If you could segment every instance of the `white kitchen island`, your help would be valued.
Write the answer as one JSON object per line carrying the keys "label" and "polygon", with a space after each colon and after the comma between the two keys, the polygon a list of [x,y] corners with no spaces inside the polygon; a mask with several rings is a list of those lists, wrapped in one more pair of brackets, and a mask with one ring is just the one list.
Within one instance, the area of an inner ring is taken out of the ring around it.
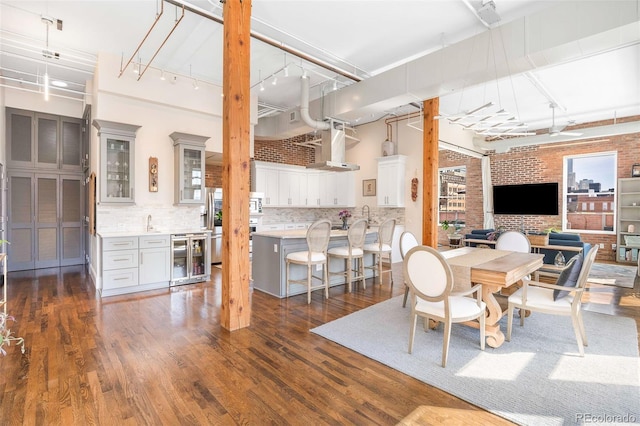
{"label": "white kitchen island", "polygon": [[[306,230],[281,230],[256,232],[252,234],[252,270],[253,288],[280,298],[286,297],[286,265],[285,258],[289,253],[307,250],[306,235]],[[329,248],[337,246],[344,246],[348,245],[347,231],[341,230],[332,230],[329,244]],[[295,280],[306,278],[306,266],[292,264],[290,268],[290,278]],[[299,284],[292,284],[288,294],[292,295],[307,293],[307,286]],[[344,270],[344,261],[340,259],[331,259],[329,269],[334,272]],[[334,276],[330,278],[330,287],[346,284],[344,277]],[[367,230],[366,243],[375,242],[377,237],[376,230]],[[373,265],[373,256],[365,256],[365,266]],[[374,276],[372,270],[366,268],[365,273],[367,278]],[[314,275],[321,276],[322,270],[314,270]]]}

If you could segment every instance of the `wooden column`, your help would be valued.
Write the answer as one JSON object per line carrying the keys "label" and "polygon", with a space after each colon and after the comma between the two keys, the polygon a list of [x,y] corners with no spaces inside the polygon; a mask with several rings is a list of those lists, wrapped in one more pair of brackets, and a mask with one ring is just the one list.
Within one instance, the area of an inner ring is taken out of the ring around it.
{"label": "wooden column", "polygon": [[438,234],[438,173],[439,161],[438,146],[439,134],[438,121],[433,118],[439,114],[439,98],[423,101],[423,206],[422,215],[423,219],[422,234],[422,244],[437,248]]}
{"label": "wooden column", "polygon": [[222,211],[223,237],[222,260],[222,295],[221,324],[223,328],[231,331],[250,326],[251,313],[249,289],[250,266],[249,259],[249,227],[250,157],[250,34],[251,0],[225,0],[224,5],[223,87],[223,170],[222,185],[224,197]]}

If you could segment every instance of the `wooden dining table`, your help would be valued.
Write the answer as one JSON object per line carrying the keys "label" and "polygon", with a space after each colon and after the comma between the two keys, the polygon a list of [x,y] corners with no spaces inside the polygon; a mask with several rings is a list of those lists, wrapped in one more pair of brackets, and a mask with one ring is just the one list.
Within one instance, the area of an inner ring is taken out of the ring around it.
{"label": "wooden dining table", "polygon": [[[464,247],[441,252],[451,267],[454,277],[454,291],[469,288],[473,284],[482,284],[482,299],[487,305],[487,315],[485,320],[486,342],[489,346],[496,348],[504,343],[505,337],[500,328],[499,322],[504,313],[494,294],[505,288],[521,282],[523,278],[540,268],[543,264],[543,254],[533,253],[526,253],[470,247]],[[471,326],[479,327],[479,322],[471,322]]]}

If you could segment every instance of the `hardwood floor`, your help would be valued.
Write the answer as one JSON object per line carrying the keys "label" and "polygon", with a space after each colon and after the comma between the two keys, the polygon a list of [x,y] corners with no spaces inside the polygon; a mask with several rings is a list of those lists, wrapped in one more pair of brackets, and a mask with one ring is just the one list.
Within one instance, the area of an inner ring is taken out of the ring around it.
{"label": "hardwood floor", "polygon": [[[26,355],[13,346],[0,361],[0,425],[70,425],[287,424],[511,424],[503,419],[309,332],[313,327],[403,293],[401,263],[394,264],[395,287],[374,285],[368,279],[366,291],[358,288],[351,294],[345,294],[344,286],[330,289],[330,299],[325,301],[321,291],[314,292],[309,306],[304,295],[282,300],[254,291],[251,327],[231,333],[221,329],[219,320],[221,272],[214,267],[211,282],[175,287],[173,289],[99,299],[84,268],[71,267],[12,273],[8,275],[9,311],[18,319],[12,329],[26,340]],[[637,279],[634,290],[602,285],[589,290],[587,309],[640,319],[639,287]]]}

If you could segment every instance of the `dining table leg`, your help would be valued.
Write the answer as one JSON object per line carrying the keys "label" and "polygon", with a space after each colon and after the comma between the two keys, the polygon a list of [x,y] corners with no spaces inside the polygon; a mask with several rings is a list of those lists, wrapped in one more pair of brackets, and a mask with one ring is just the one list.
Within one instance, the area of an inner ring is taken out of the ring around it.
{"label": "dining table leg", "polygon": [[484,284],[482,286],[482,298],[487,307],[487,313],[485,319],[485,332],[487,345],[494,348],[500,347],[505,342],[505,337],[500,328],[499,322],[503,315],[502,309],[495,297],[494,294],[499,291],[501,287]]}

